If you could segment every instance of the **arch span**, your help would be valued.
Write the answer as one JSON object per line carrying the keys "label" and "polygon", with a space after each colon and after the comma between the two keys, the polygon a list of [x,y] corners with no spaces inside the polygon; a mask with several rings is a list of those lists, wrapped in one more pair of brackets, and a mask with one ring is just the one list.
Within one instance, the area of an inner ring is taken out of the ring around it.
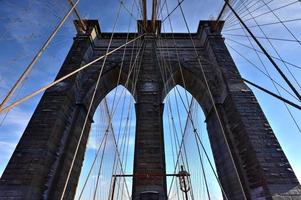
{"label": "arch span", "polygon": [[[280,147],[276,137],[268,137],[269,134],[273,134],[272,130],[253,93],[242,80],[232,60],[225,62],[224,55],[222,55],[222,60],[219,64],[216,57],[212,57],[212,64],[205,62],[203,66],[218,114],[213,110],[213,103],[209,97],[208,90],[204,81],[201,69],[198,63],[194,61],[180,63],[181,69],[177,63],[173,63],[171,72],[164,83],[164,88],[162,92],[163,99],[169,91],[177,85],[184,87],[196,100],[200,105],[206,117],[206,124],[212,150],[219,178],[228,197],[235,200],[244,199],[243,194],[244,192],[249,200],[255,197],[271,197],[279,194],[276,188],[278,183],[268,180],[274,180],[270,172],[280,173],[278,172],[288,173],[283,167],[272,167],[269,163],[277,163],[280,157],[288,163],[282,151],[277,151],[275,147],[267,146],[266,142],[275,144],[275,146]],[[300,186],[293,179],[289,184],[282,185],[284,193],[289,194]],[[274,156],[273,158],[262,152],[273,152]],[[219,53],[222,46],[225,50],[225,54],[227,54],[226,46],[219,44]],[[266,156],[269,157],[269,161],[264,160]],[[231,155],[234,159],[231,163]],[[238,173],[239,176],[236,175],[236,168]],[[253,170],[256,169],[256,174]]]}
{"label": "arch span", "polygon": [[[148,174],[166,174],[165,163],[162,114],[164,106],[162,102],[167,92],[177,84],[184,86],[197,100],[203,108],[206,118],[207,127],[218,173],[227,194],[232,200],[243,200],[239,179],[248,199],[271,199],[300,197],[300,185],[254,95],[248,87],[244,84],[220,34],[223,23],[217,23],[213,21],[201,21],[197,34],[176,34],[160,33],[156,35],[148,33],[142,38],[143,42],[137,41],[138,45],[129,47],[124,60],[121,51],[114,52],[107,61],[106,66],[92,111],[93,114],[97,105],[108,92],[113,89],[116,83],[116,66],[122,62],[130,63],[132,59],[131,52],[139,52],[137,47],[143,44],[141,54],[137,63],[141,69],[136,83],[129,83],[135,87],[136,111],[137,120],[135,144],[134,172],[146,176],[133,179],[133,200],[137,200],[154,194],[158,200],[166,200],[166,180],[164,176],[148,178]],[[63,83],[45,92],[1,178],[0,185],[0,197],[5,197],[21,199],[39,199],[43,198],[58,199],[62,193],[81,132],[83,122],[86,116],[94,82],[97,78],[100,64],[95,64],[76,77],[71,77]],[[108,34],[101,34],[96,20],[84,20],[88,27],[86,32],[79,31],[67,57],[58,75],[60,77],[76,69],[88,59],[92,60],[100,55],[104,55],[108,44]],[[64,198],[71,200],[74,196],[92,119],[90,114],[80,145]],[[199,53],[200,58],[208,58],[209,63],[201,60],[211,90],[218,115],[212,109],[213,104],[208,96],[201,71],[195,56],[194,46]],[[160,62],[164,53],[171,60],[172,74],[167,81],[160,76]],[[126,42],[127,34],[114,34],[112,48],[117,47]],[[157,37],[162,34],[165,42],[160,46]],[[177,67],[178,59],[184,67],[181,74]],[[239,180],[235,175],[234,165],[238,168]],[[130,70],[127,66],[122,71],[126,74]],[[221,130],[218,114],[225,134]],[[182,73],[186,84],[181,83]],[[231,162],[230,155],[233,156],[235,165]],[[228,152],[226,143],[229,144],[230,152]],[[191,44],[191,36],[196,45]],[[218,29],[212,29],[216,24]],[[180,58],[173,58],[175,54]],[[129,37],[135,37],[134,33]],[[164,87],[168,90],[162,91]],[[146,191],[156,191],[151,193]]]}
{"label": "arch span", "polygon": [[[211,75],[216,79],[208,79],[213,96],[215,105],[219,108],[219,116],[223,123],[222,129],[219,124],[217,116],[213,108],[213,103],[210,98],[207,88],[202,75],[200,67],[185,67],[185,64],[181,64],[181,68],[177,67],[166,81],[163,92],[162,97],[166,97],[169,91],[170,91],[178,85],[184,88],[186,91],[182,93],[182,97],[187,105],[185,96],[188,91],[198,103],[204,112],[206,119],[207,130],[213,154],[217,170],[219,177],[227,196],[237,197],[237,199],[243,199],[243,191],[238,187],[235,188],[231,185],[240,185],[239,181],[244,181],[246,175],[244,173],[239,167],[241,164],[240,156],[236,155],[237,150],[236,149],[235,142],[230,136],[230,131],[228,128],[229,124],[225,124],[229,121],[222,111],[223,107],[217,105],[223,105],[224,102],[220,101],[225,98],[226,91],[224,86],[222,77],[212,74],[219,74],[219,71],[216,72],[211,69]],[[240,177],[236,176],[235,168],[237,168]],[[234,166],[231,160],[231,155],[234,159],[235,164]],[[225,138],[221,129],[225,130]],[[230,153],[227,147],[227,142],[231,151]]]}
{"label": "arch span", "polygon": [[[132,158],[134,153],[134,144],[136,121],[134,102],[134,99],[128,90],[124,86],[119,85],[108,93],[100,103],[95,112],[93,118],[94,122],[91,127],[87,144],[85,155],[81,172],[77,187],[75,199],[79,199],[79,194],[83,198],[88,196],[92,193],[100,194],[99,198],[104,199],[109,199],[111,190],[112,189],[110,184],[103,184],[108,183],[113,179],[112,174],[133,174],[133,159],[125,159],[128,158]],[[126,196],[130,195],[128,191],[132,185],[131,181],[122,177],[120,177],[115,179],[116,182],[114,199],[120,199],[122,195]],[[98,177],[99,183],[96,188],[95,177]],[[95,158],[97,160],[92,169],[92,164]],[[125,186],[126,183],[126,187],[120,187],[120,185]],[[116,151],[116,147],[118,148],[118,152]],[[92,173],[88,173],[90,169]]]}

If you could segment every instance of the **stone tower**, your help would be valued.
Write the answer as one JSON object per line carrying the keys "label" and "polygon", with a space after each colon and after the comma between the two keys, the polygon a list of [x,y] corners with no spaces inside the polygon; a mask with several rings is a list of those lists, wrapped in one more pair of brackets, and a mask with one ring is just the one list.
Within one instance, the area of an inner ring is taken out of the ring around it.
{"label": "stone tower", "polygon": [[[64,199],[73,199],[81,169],[90,128],[94,112],[101,100],[119,84],[125,86],[132,94],[136,101],[136,129],[133,188],[133,200],[148,199],[167,200],[166,189],[165,164],[162,115],[164,107],[162,102],[169,91],[177,85],[181,85],[192,94],[201,106],[206,117],[207,127],[218,175],[229,200],[243,200],[242,191],[226,146],[228,142],[247,199],[301,199],[300,185],[253,93],[243,81],[225,45],[221,32],[223,24],[212,21],[201,21],[197,32],[191,35],[182,33],[160,33],[160,22],[157,20],[156,31],[139,29],[139,33],[147,33],[142,39],[128,45],[123,60],[123,49],[115,52],[107,58],[86,128],[83,135]],[[103,61],[101,60],[81,72],[49,89],[45,92],[11,158],[1,178],[0,185],[0,199],[59,199],[67,176],[95,85]],[[86,63],[104,54],[109,43],[111,33],[101,33],[97,20],[84,20],[87,27],[85,31],[76,22],[77,33],[72,46],[57,76],[59,78],[71,72]],[[209,84],[225,133],[224,138],[213,108],[198,59],[200,60]],[[127,33],[115,33],[111,50],[126,42]],[[129,39],[136,38],[138,33],[129,33]],[[192,44],[191,38],[194,42],[199,58],[197,58]],[[162,174],[162,176],[150,176],[153,174]],[[147,173],[150,177],[141,176]],[[133,59],[137,61],[133,66]],[[139,72],[138,78],[134,75]]]}

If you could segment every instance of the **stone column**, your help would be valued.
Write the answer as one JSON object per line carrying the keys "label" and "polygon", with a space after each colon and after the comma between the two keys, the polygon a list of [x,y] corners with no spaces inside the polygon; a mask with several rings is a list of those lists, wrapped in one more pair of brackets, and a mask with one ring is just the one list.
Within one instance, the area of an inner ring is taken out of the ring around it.
{"label": "stone column", "polygon": [[[223,88],[223,93],[216,100],[216,105],[219,111],[228,142],[245,192],[248,199],[301,199],[301,194],[300,185],[277,139],[255,97],[253,93],[243,81],[227,49],[223,39],[219,32],[212,31],[212,22],[201,22],[200,31],[201,39],[204,43],[205,50],[214,64],[215,70],[221,73],[214,87]],[[229,160],[225,147],[225,141],[222,137],[215,113],[210,114],[212,115],[207,116],[209,135],[219,175],[230,199],[241,200],[241,194],[238,183],[234,175],[234,169]]]}
{"label": "stone column", "polygon": [[162,87],[159,68],[156,56],[155,37],[153,36],[145,36],[145,47],[143,55],[143,60],[140,71],[136,88],[137,88],[136,119],[137,119],[136,126],[136,136],[134,162],[134,175],[136,176],[133,180],[133,200],[147,199],[152,198],[150,199],[166,200],[166,191],[165,162],[165,158],[163,134],[163,123],[162,119],[163,115],[163,105],[161,102],[161,89]]}

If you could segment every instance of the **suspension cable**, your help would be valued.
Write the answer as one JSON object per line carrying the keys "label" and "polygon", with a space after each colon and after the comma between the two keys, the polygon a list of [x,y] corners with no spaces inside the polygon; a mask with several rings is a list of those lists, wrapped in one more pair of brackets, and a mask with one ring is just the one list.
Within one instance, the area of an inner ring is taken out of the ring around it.
{"label": "suspension cable", "polygon": [[[139,49],[138,50],[138,54],[137,54],[135,59],[134,64],[130,64],[131,68],[127,77],[127,79],[125,83],[125,87],[127,87],[128,81],[130,77],[133,70],[134,66],[135,63],[137,58],[138,58],[139,54],[140,51],[142,46],[143,46],[141,42],[141,45]],[[114,115],[117,108],[116,106],[115,108],[112,112],[111,116],[112,116],[109,121],[109,125],[108,126],[112,123],[112,119]],[[117,105],[119,101],[121,97],[121,96],[120,96],[117,102]],[[86,182],[89,177],[88,175],[86,179]],[[95,156],[95,160],[96,158],[98,156]],[[84,189],[83,187],[82,191]],[[92,169],[92,166],[91,167]]]}
{"label": "suspension cable", "polygon": [[[216,177],[218,182],[219,182],[219,186],[220,186],[223,193],[226,198],[227,198],[227,196],[224,191],[223,186],[221,185],[219,180],[218,179],[217,175]],[[188,113],[188,109],[186,108],[185,104],[183,104],[185,108],[187,113]],[[167,5],[165,5],[167,10],[167,13],[169,13],[168,10]],[[179,66],[181,70],[181,66],[178,59]],[[170,71],[168,72],[171,73],[170,69],[169,68],[169,67],[166,68]],[[175,82],[173,78],[174,77],[171,77],[173,82]],[[176,49],[177,49],[175,42],[174,44]],[[182,79],[184,78],[183,75],[181,75]],[[183,83],[185,84],[185,82],[183,79]],[[177,60],[178,58],[178,53],[177,55]],[[179,93],[180,97],[181,99],[181,96]],[[168,50],[167,53],[169,54]],[[164,24],[163,27],[164,29]],[[182,102],[184,103],[183,100]],[[171,28],[172,30],[172,27]],[[210,163],[210,160],[209,161]]]}
{"label": "suspension cable", "polygon": [[107,53],[108,55],[109,51],[113,38],[116,25],[120,15],[121,8],[121,4],[120,4],[115,21],[112,32],[111,36],[106,52],[106,56],[105,56],[100,70],[98,76],[89,105],[87,112],[82,129],[81,130],[80,136],[78,140],[74,154],[72,160],[67,176],[60,199],[63,200],[66,190],[73,167],[78,150],[80,146],[81,141],[84,131],[85,131],[87,122],[89,118],[90,113],[92,106],[93,105],[97,90],[98,89],[102,74],[107,58]]}
{"label": "suspension cable", "polygon": [[[260,71],[265,74],[263,71],[252,62],[244,56],[238,51],[231,46],[232,45],[227,44],[230,48],[243,58],[249,63],[252,65],[250,66],[253,66]],[[287,109],[294,122],[294,123],[298,129],[301,134],[301,129],[298,124],[291,112],[288,108],[287,106]],[[279,86],[283,89],[282,86],[272,79],[271,80],[271,81]],[[295,96],[292,97],[296,98]],[[268,75],[267,75],[268,77],[270,76]],[[297,98],[296,100],[298,100]]]}
{"label": "suspension cable", "polygon": [[24,80],[31,70],[34,65],[38,60],[42,54],[46,49],[49,45],[54,37],[63,25],[72,12],[75,8],[77,4],[78,4],[80,0],[77,0],[67,13],[62,19],[59,23],[54,29],[51,34],[46,41],[42,46],[33,59],[22,74],[17,81],[13,86],[4,99],[0,105],[0,113],[3,112],[2,106],[3,107],[8,102],[11,97],[15,92],[18,88],[23,80]]}
{"label": "suspension cable", "polygon": [[[264,54],[263,52],[259,50],[254,47],[252,47],[237,41],[230,38],[226,38],[226,40],[230,40],[230,41],[235,43],[239,45],[255,51],[259,53]],[[301,69],[301,67],[289,62],[285,60],[282,61],[289,65],[295,68],[300,69]],[[274,56],[270,56],[273,57],[271,58],[281,61],[280,59]]]}
{"label": "suspension cable", "polygon": [[80,71],[101,60],[119,50],[129,44],[143,37],[146,34],[141,34],[141,35],[116,48],[112,50],[90,62],[77,69],[62,77],[45,86],[22,98],[17,101],[16,101],[8,106],[4,107],[5,108],[0,109],[0,113],[4,112],[11,109],[16,106],[25,101],[50,88],[60,82],[72,76]]}
{"label": "suspension cable", "polygon": [[[260,27],[258,27],[261,32],[264,36],[264,37],[269,39],[267,39],[268,42],[275,52],[280,59],[282,61],[283,61],[282,56],[281,56],[276,48],[270,40],[272,40],[268,38],[267,35],[264,30]],[[292,73],[290,69],[288,67],[284,62],[282,62],[290,74],[293,78],[295,82],[296,82],[299,87],[300,89],[301,87],[298,81]],[[257,21],[252,14],[252,13],[249,12],[248,8],[246,8],[248,11],[253,20],[256,24],[257,26],[258,24],[258,22]],[[300,45],[300,42],[299,43]]]}
{"label": "suspension cable", "polygon": [[[226,198],[227,196],[224,191],[221,184],[220,184],[219,184],[223,193]],[[177,52],[177,57],[180,69],[181,69],[181,65],[180,65],[178,57],[178,53]],[[168,10],[167,5],[165,5],[167,9],[167,13],[169,13]],[[181,74],[182,80],[184,78],[183,75],[184,74]],[[189,109],[185,108],[186,110],[187,113],[189,111],[187,110]],[[175,42],[174,44],[176,49],[177,49]],[[185,85],[185,81],[183,80],[184,85]],[[174,79],[172,77],[172,79],[174,83]],[[170,69],[169,72],[170,73],[171,73]],[[180,97],[181,99],[181,96],[179,93]],[[218,179],[217,175],[216,178]],[[217,181],[220,183],[219,180]],[[167,69],[169,69],[168,66]],[[186,92],[185,94],[187,94]],[[184,106],[185,107],[185,103]],[[171,22],[170,23],[171,25]],[[164,29],[164,26],[163,27]],[[172,27],[171,28],[172,30]],[[167,52],[168,54],[168,51]]]}
{"label": "suspension cable", "polygon": [[[272,10],[274,11],[282,9],[290,6],[299,2],[301,1],[297,0],[296,1],[280,6]],[[255,19],[259,17],[261,17],[270,13],[271,13],[271,11],[267,11],[267,12],[262,13],[255,16],[254,17]],[[246,22],[252,20],[252,18],[247,18],[249,19],[245,19],[244,22]],[[234,26],[239,24],[239,23],[238,21],[238,23],[231,25]],[[243,18],[249,14],[247,14],[241,17],[242,18]],[[228,4],[228,5],[232,6],[229,4]],[[231,9],[230,6],[229,8]],[[254,12],[256,11],[255,9]]]}
{"label": "suspension cable", "polygon": [[292,106],[300,110],[301,110],[301,106],[298,105],[278,95],[258,85],[254,83],[243,78],[242,79],[242,80],[251,85],[259,89],[272,96]]}
{"label": "suspension cable", "polygon": [[[283,38],[267,37],[258,36],[254,36],[259,39],[271,40],[282,41],[289,42],[293,42],[300,43],[300,41],[298,40],[289,39]],[[252,38],[252,36],[237,34],[224,33],[223,35],[236,36],[241,37],[245,37]],[[259,27],[258,25],[257,27]]]}
{"label": "suspension cable", "polygon": [[[111,116],[112,116],[109,120],[108,126],[110,126],[111,122],[112,124],[112,119],[115,113],[116,109],[115,107],[115,109],[112,113]],[[91,172],[94,164],[92,164],[92,165],[89,172],[88,176],[86,178],[85,183],[87,182],[90,175],[90,170]],[[130,70],[129,74],[127,78],[127,80],[125,84],[125,88],[127,86],[128,82],[131,72],[133,70]],[[84,184],[84,186],[81,191],[81,195],[82,194],[86,184]],[[98,153],[97,153],[94,158],[95,161],[98,155]],[[133,63],[131,66],[131,69],[132,69],[133,69],[134,65]],[[117,105],[119,101],[118,99],[117,103]],[[121,97],[120,95],[119,100]],[[141,48],[142,47],[138,48],[141,49]],[[137,54],[136,57],[138,56]],[[93,163],[95,162],[94,160]],[[108,127],[107,128],[108,130]]]}
{"label": "suspension cable", "polygon": [[229,7],[234,14],[243,26],[252,37],[253,39],[263,52],[264,52],[268,59],[272,64],[281,76],[292,90],[301,102],[301,95],[299,93],[288,79],[282,71],[271,57],[264,47],[261,44],[250,30],[244,22],[239,16],[229,3],[227,2],[228,7]]}
{"label": "suspension cable", "polygon": [[[238,180],[244,199],[247,199],[246,196],[239,174],[237,168],[236,164],[235,164],[233,156],[231,152],[229,144],[227,140],[226,134],[223,126],[214,100],[213,95],[209,86],[209,84],[205,73],[201,62],[199,58],[197,50],[193,40],[191,34],[189,27],[181,5],[180,6],[180,10],[185,23],[186,28],[188,31],[196,56],[201,69],[202,75],[204,79],[205,83],[212,105],[217,117],[219,125],[223,134],[222,134],[225,141],[227,150],[229,154],[231,161],[234,167],[234,170]],[[225,3],[226,1],[229,6],[229,4],[226,0]]]}

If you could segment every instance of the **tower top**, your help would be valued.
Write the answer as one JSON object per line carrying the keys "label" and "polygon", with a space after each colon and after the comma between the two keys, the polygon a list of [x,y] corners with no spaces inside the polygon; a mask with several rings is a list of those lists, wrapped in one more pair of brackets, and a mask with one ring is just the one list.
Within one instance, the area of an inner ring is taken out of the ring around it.
{"label": "tower top", "polygon": [[154,24],[152,21],[153,20],[147,20],[147,21],[146,25],[145,25],[143,20],[139,20],[137,21],[138,31],[140,33],[152,33],[157,34],[161,33],[161,20],[156,20]]}

